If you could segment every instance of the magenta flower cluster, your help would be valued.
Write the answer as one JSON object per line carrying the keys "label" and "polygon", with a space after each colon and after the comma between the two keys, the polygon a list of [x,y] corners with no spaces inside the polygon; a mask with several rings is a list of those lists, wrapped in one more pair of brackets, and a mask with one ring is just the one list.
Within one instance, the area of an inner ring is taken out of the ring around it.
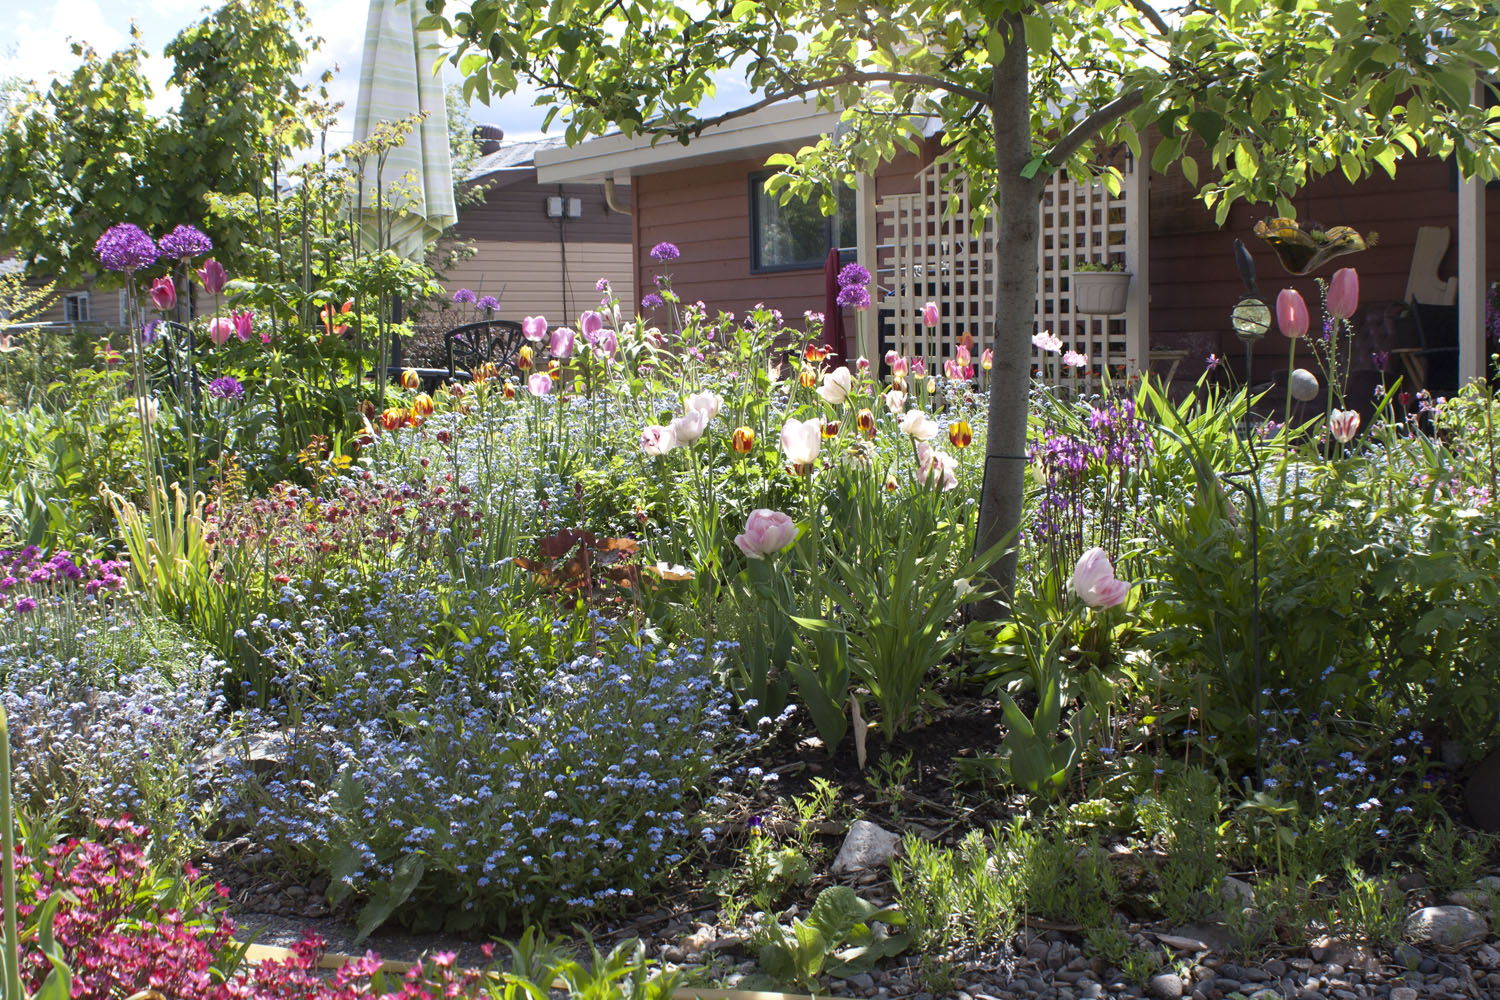
{"label": "magenta flower cluster", "polygon": [[62,586],[82,585],[87,594],[93,595],[102,590],[118,591],[124,588],[127,564],[116,560],[77,558],[68,550],[60,550],[46,558],[37,546],[30,545],[17,552],[0,549],[0,608],[16,593],[14,610],[18,612],[34,611],[38,606],[37,595],[51,592]]}

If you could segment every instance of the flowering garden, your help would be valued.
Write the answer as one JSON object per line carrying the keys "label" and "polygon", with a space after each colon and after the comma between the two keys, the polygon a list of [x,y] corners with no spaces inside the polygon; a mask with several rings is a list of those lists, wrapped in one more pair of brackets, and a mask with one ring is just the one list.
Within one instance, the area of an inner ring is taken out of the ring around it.
{"label": "flowering garden", "polygon": [[[1486,943],[1495,894],[1493,804],[1464,794],[1499,745],[1495,400],[1482,385],[1441,401],[1389,384],[1370,401],[1344,395],[1358,275],[1346,268],[1330,282],[1320,338],[1295,292],[1277,300],[1279,328],[1314,348],[1283,405],[1211,371],[1181,400],[1136,377],[1066,394],[1049,377],[1088,359],[1046,331],[1032,394],[1027,517],[1017,534],[1014,597],[992,621],[1003,548],[974,552],[990,351],[968,341],[943,358],[838,358],[822,345],[821,316],[717,315],[672,293],[672,244],[653,250],[667,326],[627,318],[605,277],[598,306],[577,317],[526,317],[519,355],[428,391],[414,371],[378,378],[387,331],[379,274],[225,274],[206,235],[184,226],[159,238],[122,224],[100,236],[98,260],[125,290],[133,320],[104,340],[21,339],[4,354],[0,385],[0,653],[17,865],[4,903],[18,955],[4,995],[106,997],[542,996],[555,982],[576,996],[654,996],[723,984],[810,992],[1075,997],[1497,995],[1500,955]],[[252,961],[234,922],[255,923],[249,881],[270,882],[363,942],[403,929],[443,943],[406,974],[362,958],[326,977],[312,937],[280,961]],[[478,964],[457,962],[453,950],[492,938]],[[496,309],[458,291],[460,318]],[[853,264],[841,284],[863,292],[869,273]]]}

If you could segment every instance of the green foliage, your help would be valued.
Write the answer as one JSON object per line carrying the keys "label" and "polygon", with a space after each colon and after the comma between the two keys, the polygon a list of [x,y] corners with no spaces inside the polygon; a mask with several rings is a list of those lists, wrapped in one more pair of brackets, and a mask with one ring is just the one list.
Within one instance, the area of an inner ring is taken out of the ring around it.
{"label": "green foliage", "polygon": [[1221,886],[1228,870],[1218,854],[1223,806],[1218,781],[1205,771],[1191,769],[1167,785],[1161,793],[1143,796],[1136,804],[1136,812],[1143,835],[1165,854],[1156,872],[1159,889],[1152,901],[1171,924],[1180,925],[1210,919],[1223,909]]}
{"label": "green foliage", "polygon": [[910,942],[907,934],[883,934],[871,924],[901,925],[905,920],[897,908],[877,906],[859,898],[852,888],[836,885],[821,891],[806,920],[795,918],[789,927],[772,921],[756,931],[758,961],[771,983],[815,989],[824,974],[846,977],[869,969],[877,961],[903,952]]}
{"label": "green foliage", "polygon": [[1006,835],[1005,830],[991,830],[994,854],[981,831],[971,830],[955,849],[940,847],[909,833],[903,840],[902,858],[893,865],[892,875],[897,904],[906,916],[916,949],[926,956],[963,948],[986,949],[1009,942],[1018,928],[1024,902],[1024,886],[1000,849]]}
{"label": "green foliage", "polygon": [[295,82],[314,40],[298,37],[308,21],[300,0],[233,0],[182,31],[166,48],[174,67],[170,83],[183,91],[177,110],[159,117],[146,108],[153,94],[142,65],[146,54],[138,41],[104,58],[78,42],[73,50],[83,61],[71,76],[57,79],[44,93],[27,93],[14,106],[0,146],[0,230],[21,257],[66,281],[99,273],[92,249],[100,233],[117,222],[130,221],[157,233],[182,222],[196,225],[214,238],[216,258],[234,268],[242,259],[238,245],[245,230],[210,219],[204,194],[250,190],[265,170],[265,160],[284,156],[308,138],[299,113],[307,90]]}

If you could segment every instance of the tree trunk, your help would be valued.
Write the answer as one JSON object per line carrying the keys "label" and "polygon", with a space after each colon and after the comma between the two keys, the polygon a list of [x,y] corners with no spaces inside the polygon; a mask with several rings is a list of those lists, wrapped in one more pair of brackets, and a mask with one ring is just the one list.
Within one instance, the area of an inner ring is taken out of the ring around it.
{"label": "tree trunk", "polygon": [[[1038,278],[1037,247],[1039,228],[1037,205],[1045,174],[1029,179],[1021,174],[1032,158],[1027,54],[1020,16],[1010,14],[1001,25],[1008,35],[1004,57],[993,67],[991,105],[998,176],[996,246],[997,316],[993,333],[994,361],[991,378],[985,470],[976,540],[977,551],[984,551],[1009,535],[1014,545],[1024,509],[1027,427],[1036,293]],[[1017,554],[1013,546],[990,571],[1000,595],[976,608],[976,617],[992,621],[1006,614],[1014,596]]]}

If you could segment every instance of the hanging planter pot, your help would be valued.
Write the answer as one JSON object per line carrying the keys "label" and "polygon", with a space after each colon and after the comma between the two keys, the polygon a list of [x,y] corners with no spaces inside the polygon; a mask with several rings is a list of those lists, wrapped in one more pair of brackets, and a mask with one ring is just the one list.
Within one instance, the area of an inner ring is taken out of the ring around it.
{"label": "hanging planter pot", "polygon": [[1128,272],[1118,271],[1074,271],[1071,280],[1071,298],[1074,312],[1092,315],[1117,315],[1125,311],[1132,274]]}

